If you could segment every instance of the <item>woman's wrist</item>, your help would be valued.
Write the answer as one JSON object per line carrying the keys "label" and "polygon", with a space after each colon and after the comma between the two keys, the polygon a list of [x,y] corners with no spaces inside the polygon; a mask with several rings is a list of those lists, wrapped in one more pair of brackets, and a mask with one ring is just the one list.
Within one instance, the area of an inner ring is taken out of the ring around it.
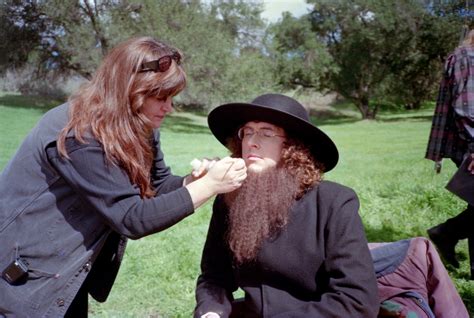
{"label": "woman's wrist", "polygon": [[195,209],[200,206],[210,198],[218,193],[218,189],[213,181],[208,179],[205,175],[204,177],[190,183],[185,186],[190,194]]}
{"label": "woman's wrist", "polygon": [[188,185],[194,181],[195,181],[195,180],[191,174],[189,174],[183,177],[183,186],[187,186]]}

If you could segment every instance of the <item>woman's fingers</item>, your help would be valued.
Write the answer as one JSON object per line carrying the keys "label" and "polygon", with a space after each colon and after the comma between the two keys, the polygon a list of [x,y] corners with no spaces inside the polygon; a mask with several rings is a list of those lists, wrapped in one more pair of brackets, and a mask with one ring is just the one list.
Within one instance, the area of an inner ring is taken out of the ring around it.
{"label": "woman's fingers", "polygon": [[223,193],[232,191],[240,187],[242,183],[246,177],[246,169],[245,164],[243,160],[239,158],[234,158],[226,157],[218,161],[217,161],[208,173],[209,177],[219,184],[219,193]]}
{"label": "woman's fingers", "polygon": [[196,158],[191,161],[190,164],[191,165],[193,170],[192,169],[191,175],[196,179],[201,177],[206,174],[208,170],[212,168],[212,167],[219,159],[216,157],[212,159],[204,158],[200,160]]}

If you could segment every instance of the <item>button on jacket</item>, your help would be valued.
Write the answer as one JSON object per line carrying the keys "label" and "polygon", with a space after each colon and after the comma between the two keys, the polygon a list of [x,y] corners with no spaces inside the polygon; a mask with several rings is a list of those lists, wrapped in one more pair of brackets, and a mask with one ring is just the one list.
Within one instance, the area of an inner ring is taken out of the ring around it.
{"label": "button on jacket", "polygon": [[87,143],[81,145],[71,133],[66,140],[66,147],[71,160],[60,158],[56,146],[56,137],[67,122],[68,105],[64,104],[47,112],[26,138],[14,156],[0,175],[0,271],[18,257],[28,262],[29,272],[27,281],[12,285],[0,278],[0,313],[21,317],[55,317],[64,315],[80,287],[89,275],[88,286],[91,295],[99,301],[106,299],[115,278],[125,247],[126,238],[136,239],[167,228],[194,212],[192,201],[186,188],[182,187],[183,179],[173,175],[165,163],[159,145],[159,131],[153,135],[156,153],[152,170],[153,184],[159,195],[149,199],[141,199],[139,188],[131,184],[125,171],[106,161],[102,146],[92,138],[86,138]]}

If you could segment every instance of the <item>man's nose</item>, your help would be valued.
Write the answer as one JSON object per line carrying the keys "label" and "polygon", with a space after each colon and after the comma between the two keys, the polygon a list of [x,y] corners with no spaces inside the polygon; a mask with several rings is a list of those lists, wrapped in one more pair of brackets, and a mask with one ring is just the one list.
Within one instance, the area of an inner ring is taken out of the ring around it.
{"label": "man's nose", "polygon": [[257,133],[254,133],[254,134],[247,138],[247,143],[248,147],[260,148],[258,147],[260,147],[259,141],[259,137]]}

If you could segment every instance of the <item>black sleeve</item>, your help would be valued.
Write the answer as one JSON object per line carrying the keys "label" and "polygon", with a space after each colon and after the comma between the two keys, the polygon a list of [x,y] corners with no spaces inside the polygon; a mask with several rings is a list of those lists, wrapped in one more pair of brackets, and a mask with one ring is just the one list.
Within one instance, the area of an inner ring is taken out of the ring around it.
{"label": "black sleeve", "polygon": [[194,313],[194,317],[199,317],[208,312],[214,312],[218,314],[222,317],[228,317],[231,312],[231,303],[233,299],[232,292],[237,289],[232,270],[232,257],[225,241],[226,223],[226,210],[222,201],[222,197],[218,196],[214,203],[212,216],[202,256],[201,265],[201,273],[197,280],[196,297],[197,304]]}
{"label": "black sleeve", "polygon": [[49,146],[46,150],[50,162],[57,172],[79,196],[100,214],[108,225],[116,232],[132,239],[136,239],[165,229],[173,225],[194,212],[192,200],[186,188],[182,187],[168,193],[158,195],[154,198],[146,199],[141,198],[139,189],[130,182],[127,174],[119,167],[106,161],[102,147],[98,142],[94,141],[84,144],[80,143],[73,138],[68,138],[65,143],[70,159],[60,157],[55,146]]}

